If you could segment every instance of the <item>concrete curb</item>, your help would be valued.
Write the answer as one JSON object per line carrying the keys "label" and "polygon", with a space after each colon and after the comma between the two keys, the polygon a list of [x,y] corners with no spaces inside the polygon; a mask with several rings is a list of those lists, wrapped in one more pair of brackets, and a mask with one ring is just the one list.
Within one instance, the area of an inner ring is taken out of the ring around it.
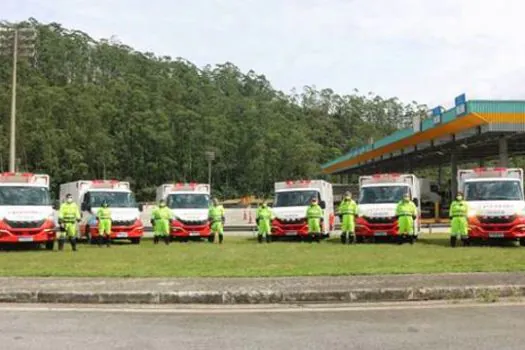
{"label": "concrete curb", "polygon": [[212,291],[134,292],[91,292],[29,291],[0,291],[0,303],[49,303],[72,304],[230,304],[289,304],[312,303],[356,303],[379,302],[414,301],[457,300],[462,299],[478,299],[484,301],[494,301],[499,298],[520,297],[525,297],[525,285],[497,285],[493,286],[438,287],[416,288],[394,288],[342,290],[286,292],[269,290],[265,291],[244,291],[226,292]]}

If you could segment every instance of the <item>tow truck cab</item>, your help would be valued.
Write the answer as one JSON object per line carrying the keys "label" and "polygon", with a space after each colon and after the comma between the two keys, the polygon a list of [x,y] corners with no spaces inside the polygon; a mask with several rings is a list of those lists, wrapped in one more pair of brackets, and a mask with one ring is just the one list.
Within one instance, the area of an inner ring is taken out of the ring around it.
{"label": "tow truck cab", "polygon": [[361,241],[365,238],[380,237],[393,237],[398,235],[398,221],[396,215],[396,209],[397,205],[402,199],[405,193],[409,192],[418,209],[418,215],[414,223],[414,231],[417,236],[420,230],[420,215],[421,211],[419,178],[412,174],[378,174],[369,176],[360,176],[359,181],[360,192],[358,203],[358,216],[356,220],[356,238]]}
{"label": "tow truck cab", "polygon": [[133,194],[130,188],[129,182],[114,180],[81,180],[73,182],[67,183],[60,185],[60,198],[63,202],[68,192],[73,196],[73,200],[79,207],[82,214],[82,218],[79,228],[80,238],[92,241],[99,236],[97,218],[97,212],[104,201],[108,202],[111,213],[112,224],[110,236],[112,240],[119,239],[128,239],[134,244],[139,244],[144,233],[143,223],[140,219],[140,211],[142,211],[142,206],[137,205]]}
{"label": "tow truck cab", "polygon": [[188,183],[177,183],[175,184],[163,184],[157,188],[157,201],[163,199],[166,201],[167,207],[171,209],[174,217],[170,225],[170,235],[175,238],[189,239],[190,237],[195,238],[210,238],[210,225],[208,219],[208,214],[210,203],[210,191],[211,189],[209,184]]}
{"label": "tow truck cab", "polygon": [[25,243],[25,242],[45,244],[47,249],[52,250],[56,236],[56,220],[50,198],[49,191],[50,177],[44,174],[20,173],[0,173],[0,243]]}
{"label": "tow truck cab", "polygon": [[320,180],[299,180],[297,181],[276,182],[274,186],[275,192],[275,197],[272,209],[275,218],[272,222],[272,235],[276,237],[283,236],[295,236],[304,237],[308,236],[308,227],[306,217],[306,213],[311,200],[313,197],[317,198],[324,212],[324,216],[322,220],[322,235],[327,238],[333,229],[334,219],[334,210],[332,185],[326,181]]}
{"label": "tow truck cab", "polygon": [[523,168],[480,168],[458,171],[458,189],[464,193],[464,197],[469,207],[468,219],[469,225],[469,238],[482,240],[493,239],[521,240],[521,244],[525,244],[525,204],[523,188]]}

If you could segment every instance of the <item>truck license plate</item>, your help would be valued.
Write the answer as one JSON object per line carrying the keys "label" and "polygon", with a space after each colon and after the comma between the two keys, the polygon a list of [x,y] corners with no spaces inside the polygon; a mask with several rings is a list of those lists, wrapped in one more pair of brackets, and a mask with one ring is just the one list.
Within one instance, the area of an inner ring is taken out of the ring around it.
{"label": "truck license plate", "polygon": [[116,234],[117,238],[126,238],[128,237],[128,233],[124,232],[120,232]]}
{"label": "truck license plate", "polygon": [[18,240],[20,242],[33,242],[33,237],[27,236],[25,237],[19,237]]}
{"label": "truck license plate", "polygon": [[284,234],[287,236],[295,236],[297,235],[297,231],[288,231]]}
{"label": "truck license plate", "polygon": [[188,235],[193,236],[200,236],[200,233],[198,232],[190,232],[190,234]]}
{"label": "truck license plate", "polygon": [[387,236],[387,233],[385,232],[376,232],[375,231],[374,236]]}
{"label": "truck license plate", "polygon": [[504,233],[489,233],[489,237],[492,238],[502,238],[504,237]]}

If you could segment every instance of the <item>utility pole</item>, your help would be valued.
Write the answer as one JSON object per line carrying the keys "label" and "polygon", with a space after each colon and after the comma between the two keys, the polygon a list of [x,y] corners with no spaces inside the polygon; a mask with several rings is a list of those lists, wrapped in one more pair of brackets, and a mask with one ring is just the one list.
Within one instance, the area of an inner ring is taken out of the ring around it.
{"label": "utility pole", "polygon": [[208,183],[210,186],[211,189],[211,176],[212,162],[215,158],[215,152],[211,151],[206,151],[205,154],[206,158],[208,162]]}
{"label": "utility pole", "polygon": [[0,55],[12,56],[12,73],[11,96],[11,109],[10,132],[10,145],[9,172],[16,172],[16,120],[17,76],[17,66],[19,57],[33,57],[35,53],[35,48],[36,30],[33,28],[19,26],[19,25],[2,22],[0,25]]}

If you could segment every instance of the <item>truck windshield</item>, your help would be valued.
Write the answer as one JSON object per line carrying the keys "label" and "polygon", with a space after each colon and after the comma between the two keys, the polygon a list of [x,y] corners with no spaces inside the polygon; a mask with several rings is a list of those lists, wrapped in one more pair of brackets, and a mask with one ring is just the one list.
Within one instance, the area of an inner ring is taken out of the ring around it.
{"label": "truck windshield", "polygon": [[102,192],[91,191],[86,194],[88,197],[87,201],[93,208],[101,207],[103,201],[107,201],[110,207],[130,208],[137,207],[135,199],[131,192],[112,192],[108,191]]}
{"label": "truck windshield", "polygon": [[5,186],[1,186],[0,189],[0,205],[9,206],[47,206],[51,205],[48,189],[43,187]]}
{"label": "truck windshield", "polygon": [[306,206],[310,205],[310,202],[313,197],[317,198],[320,202],[320,195],[318,191],[313,190],[311,191],[296,191],[276,192],[275,196],[274,207],[287,207],[302,206]]}
{"label": "truck windshield", "polygon": [[507,201],[516,201],[523,200],[523,195],[521,183],[517,181],[486,181],[466,182],[464,190],[465,194],[465,199],[468,201],[494,201],[498,200]]}
{"label": "truck windshield", "polygon": [[360,193],[359,204],[369,204],[392,203],[396,203],[402,200],[403,196],[406,192],[411,190],[408,186],[376,186],[372,187],[361,187]]}
{"label": "truck windshield", "polygon": [[168,195],[166,202],[168,207],[172,209],[207,209],[210,203],[210,199],[208,194],[199,194],[193,193],[191,194],[172,194]]}

